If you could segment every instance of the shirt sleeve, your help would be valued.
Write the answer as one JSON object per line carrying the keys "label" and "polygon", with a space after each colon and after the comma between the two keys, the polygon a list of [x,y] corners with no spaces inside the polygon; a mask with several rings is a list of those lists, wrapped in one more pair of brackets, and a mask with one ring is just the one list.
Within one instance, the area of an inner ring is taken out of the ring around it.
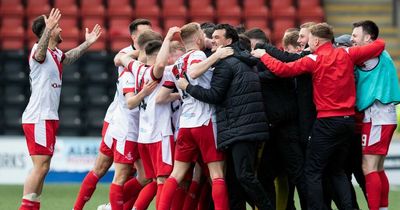
{"label": "shirt sleeve", "polygon": [[196,51],[194,52],[189,56],[188,61],[188,70],[190,66],[190,65],[201,62],[202,61],[206,59],[207,58],[204,52],[202,51]]}
{"label": "shirt sleeve", "polygon": [[315,67],[316,59],[316,55],[309,55],[293,62],[288,63],[284,63],[272,57],[268,54],[266,54],[261,57],[261,60],[268,69],[276,75],[280,77],[291,77],[306,73],[308,73],[312,72]]}
{"label": "shirt sleeve", "polygon": [[164,77],[163,82],[162,86],[167,88],[172,89],[176,88],[174,81],[174,78],[172,74],[172,68],[167,68],[169,69],[165,69],[163,79]]}
{"label": "shirt sleeve", "polygon": [[128,65],[127,69],[133,73],[135,73],[138,69],[139,67],[142,63],[136,60],[132,60]]}
{"label": "shirt sleeve", "polygon": [[385,43],[382,39],[378,39],[373,42],[367,45],[362,46],[358,46],[347,48],[346,50],[350,56],[352,60],[355,65],[361,65],[366,61],[372,58],[377,57],[382,53],[385,48]]}
{"label": "shirt sleeve", "polygon": [[119,83],[122,85],[123,93],[124,94],[128,93],[135,92],[135,78],[131,71],[125,71],[121,76],[119,79]]}

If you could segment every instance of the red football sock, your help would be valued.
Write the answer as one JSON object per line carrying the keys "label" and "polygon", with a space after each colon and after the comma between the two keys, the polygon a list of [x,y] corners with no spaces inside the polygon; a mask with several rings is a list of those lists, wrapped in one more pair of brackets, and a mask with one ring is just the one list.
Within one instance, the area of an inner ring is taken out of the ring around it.
{"label": "red football sock", "polygon": [[123,186],[112,183],[110,186],[110,190],[109,197],[110,203],[113,210],[123,210]]}
{"label": "red football sock", "polygon": [[188,192],[186,195],[184,203],[183,210],[190,210],[195,209],[195,207],[197,203],[199,196],[199,183],[196,181],[192,181],[189,188]]}
{"label": "red football sock", "polygon": [[380,206],[381,207],[388,207],[389,203],[389,198],[388,200],[389,194],[389,182],[387,177],[385,173],[385,171],[380,171],[378,172],[380,177],[382,189],[381,187],[381,191]]}
{"label": "red football sock", "polygon": [[157,206],[158,207],[157,210],[169,210],[171,207],[172,201],[174,197],[174,195],[178,187],[178,184],[175,178],[171,177],[167,179],[166,180],[164,184],[163,190]]}
{"label": "red football sock", "polygon": [[139,194],[141,189],[143,188],[136,178],[132,178],[124,184],[123,192],[124,192],[123,198],[124,202],[124,210],[131,210]]}
{"label": "red football sock", "polygon": [[212,182],[212,197],[214,202],[215,210],[227,210],[229,209],[228,194],[225,182],[225,180],[221,178],[217,179],[213,179]]}
{"label": "red football sock", "polygon": [[164,183],[160,183],[162,184],[158,184],[157,187],[156,202],[156,209],[158,210],[159,208],[159,203],[161,199],[163,189],[164,185]]}
{"label": "red football sock", "polygon": [[31,201],[27,199],[22,199],[21,204],[19,208],[19,210],[35,210],[40,208],[40,202]]}
{"label": "red football sock", "polygon": [[156,194],[157,190],[157,183],[154,181],[145,186],[140,192],[137,199],[136,200],[134,206],[137,210],[143,210],[147,209],[153,199]]}
{"label": "red football sock", "polygon": [[40,210],[40,202],[32,202],[34,203],[33,210]]}
{"label": "red football sock", "polygon": [[97,182],[98,184],[99,179],[96,174],[92,171],[90,171],[85,177],[83,181],[82,182],[81,187],[75,202],[74,206],[74,210],[82,210],[85,204],[91,197],[96,188]]}
{"label": "red football sock", "polygon": [[382,184],[378,172],[375,171],[370,173],[365,176],[366,182],[366,186],[368,205],[370,210],[379,210],[380,205],[380,201],[382,188]]}
{"label": "red football sock", "polygon": [[171,208],[171,210],[182,210],[187,193],[187,191],[182,187],[178,187],[176,190],[174,197],[172,201]]}
{"label": "red football sock", "polygon": [[209,182],[206,182],[201,185],[201,189],[199,197],[198,206],[198,210],[208,210],[210,208],[211,198],[210,194],[211,190],[211,187]]}

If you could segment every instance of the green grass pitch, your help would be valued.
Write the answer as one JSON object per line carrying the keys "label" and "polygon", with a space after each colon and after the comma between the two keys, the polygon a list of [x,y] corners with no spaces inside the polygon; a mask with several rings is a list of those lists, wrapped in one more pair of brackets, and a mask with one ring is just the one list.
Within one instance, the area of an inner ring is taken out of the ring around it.
{"label": "green grass pitch", "polygon": [[[41,201],[41,210],[71,210],[73,206],[74,201],[80,185],[76,184],[48,184],[44,186],[44,190]],[[13,210],[18,209],[20,202],[22,191],[22,185],[0,185],[0,210]],[[86,204],[85,209],[90,210],[96,210],[98,205],[102,204],[108,201],[108,196],[109,188],[107,184],[99,184],[91,200]],[[398,187],[391,186],[390,198],[389,205],[390,203],[389,209],[400,209],[400,188]],[[357,188],[357,194],[360,206],[362,210],[368,210],[365,200],[362,196],[361,192],[359,188]],[[155,209],[152,203],[149,209]],[[296,200],[296,205],[299,210],[299,205]]]}

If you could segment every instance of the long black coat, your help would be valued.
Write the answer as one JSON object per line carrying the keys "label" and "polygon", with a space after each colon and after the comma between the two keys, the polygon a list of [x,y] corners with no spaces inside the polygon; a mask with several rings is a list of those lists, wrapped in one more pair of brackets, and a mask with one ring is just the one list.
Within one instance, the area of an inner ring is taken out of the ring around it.
{"label": "long black coat", "polygon": [[231,144],[238,141],[262,141],[268,139],[268,125],[263,103],[263,97],[261,91],[260,81],[255,66],[257,63],[257,59],[251,56],[249,52],[241,50],[236,42],[232,46],[235,54],[220,61],[215,64],[210,89],[205,89],[199,86],[195,86],[189,85],[186,90],[190,95],[199,100],[208,103],[216,105],[217,129],[217,148],[224,150]]}

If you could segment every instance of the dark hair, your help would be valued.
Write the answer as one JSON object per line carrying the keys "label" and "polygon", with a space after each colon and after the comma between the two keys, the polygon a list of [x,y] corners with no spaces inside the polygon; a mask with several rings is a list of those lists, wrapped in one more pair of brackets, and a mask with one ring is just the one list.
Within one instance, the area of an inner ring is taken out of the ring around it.
{"label": "dark hair", "polygon": [[294,47],[299,47],[300,45],[297,41],[299,37],[299,31],[294,31],[290,32],[286,33],[287,34],[283,37],[282,42],[284,47],[286,48],[290,45],[292,45]]}
{"label": "dark hair", "polygon": [[270,43],[270,40],[264,32],[265,31],[263,31],[259,28],[253,28],[249,30],[244,33],[244,35],[245,35],[250,39],[256,39],[260,40],[264,43]]}
{"label": "dark hair", "polygon": [[200,26],[200,27],[203,31],[207,38],[212,39],[212,35],[215,29],[215,25],[214,23],[206,22],[204,24],[203,22]]}
{"label": "dark hair", "polygon": [[146,30],[138,36],[137,41],[138,45],[141,50],[145,49],[146,44],[151,41],[156,40],[162,41],[162,35],[157,32],[155,32],[151,30]]}
{"label": "dark hair", "polygon": [[240,39],[239,38],[238,34],[234,27],[228,24],[217,24],[215,28],[215,30],[225,30],[225,38],[228,39],[232,39],[232,43],[236,42]]}
{"label": "dark hair", "polygon": [[251,50],[251,42],[249,38],[245,35],[244,34],[240,34],[239,37],[239,45],[242,50],[246,50],[250,52]]}
{"label": "dark hair", "polygon": [[43,33],[46,26],[45,21],[43,16],[42,15],[37,17],[33,20],[32,26],[32,30],[34,34],[39,38],[37,39],[40,39]]}
{"label": "dark hair", "polygon": [[235,28],[238,34],[243,34],[246,30],[244,25],[242,24],[240,24],[235,27]]}
{"label": "dark hair", "polygon": [[162,43],[161,41],[157,40],[153,40],[149,42],[145,45],[145,49],[146,55],[151,55],[156,52],[160,50]]}
{"label": "dark hair", "polygon": [[374,22],[370,20],[363,20],[365,21],[361,21],[353,23],[353,28],[360,27],[362,27],[363,32],[364,32],[370,35],[372,40],[376,40],[378,37],[379,33],[379,29],[375,22]]}
{"label": "dark hair", "polygon": [[210,28],[214,28],[216,25],[214,23],[210,22],[203,22],[205,23],[201,23],[200,26],[201,29]]}
{"label": "dark hair", "polygon": [[130,34],[131,34],[135,33],[139,25],[145,25],[152,26],[150,20],[146,19],[136,19],[130,23],[129,28]]}

